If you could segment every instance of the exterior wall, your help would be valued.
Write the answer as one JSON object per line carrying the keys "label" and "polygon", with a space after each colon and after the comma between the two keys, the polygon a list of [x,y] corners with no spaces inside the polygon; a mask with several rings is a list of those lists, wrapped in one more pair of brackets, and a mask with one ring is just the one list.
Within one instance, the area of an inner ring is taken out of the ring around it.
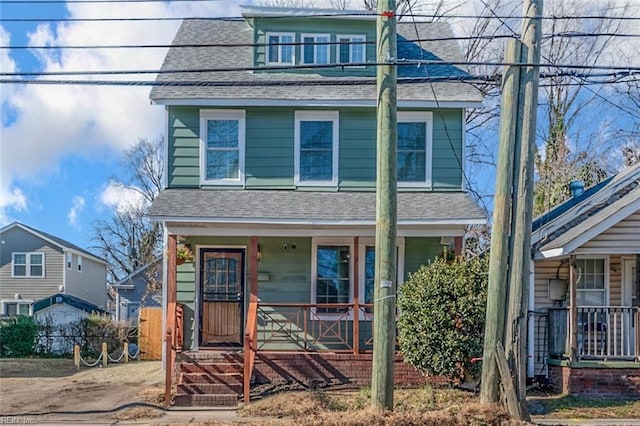
{"label": "exterior wall", "polygon": [[[301,385],[301,387],[321,387],[329,385],[351,385],[359,387],[371,385],[371,376],[372,354],[331,354],[327,353],[305,354],[257,353],[255,360],[253,377],[256,383],[270,383],[274,385]],[[395,359],[395,381],[396,385],[414,386],[427,384],[442,385],[450,383],[446,378],[425,376],[410,365],[403,362],[402,357],[398,355]]]}
{"label": "exterior wall", "polygon": [[[264,35],[268,32],[276,32],[295,33],[297,43],[301,43],[300,34],[330,34],[331,42],[336,42],[336,35],[365,35],[368,42],[376,41],[376,19],[360,20],[325,18],[302,19],[298,18],[289,19],[285,18],[280,19],[254,18],[254,41],[257,45],[254,55],[254,65],[259,66],[264,66],[266,61],[265,52],[266,39]],[[297,73],[309,73],[340,77],[349,76],[375,76],[375,67],[341,67],[337,66],[324,69],[296,70]],[[369,43],[366,47],[366,59],[370,61],[376,58],[375,43]],[[329,45],[330,56],[329,63],[337,63],[336,54],[336,45]],[[297,63],[301,63],[302,53],[302,46],[294,46],[294,54]]]}
{"label": "exterior wall", "polygon": [[[64,257],[60,248],[45,241],[18,227],[14,227],[5,231],[0,237],[0,300],[14,300],[16,294],[20,294],[23,300],[29,300],[34,301],[58,292],[64,280]],[[45,254],[45,278],[12,278],[12,256],[13,252],[41,252]]]}
{"label": "exterior wall", "polygon": [[[44,324],[48,323],[55,326],[62,326],[80,320],[89,316],[89,314],[83,311],[63,303],[64,304],[55,304],[51,306],[34,313],[34,316],[37,321]],[[73,345],[63,337],[59,336],[60,332],[53,332],[48,338],[42,337],[39,343],[45,347],[51,348],[52,352],[67,353],[73,353]]]}
{"label": "exterior wall", "polygon": [[78,255],[74,253],[72,256],[72,264],[69,270],[66,265],[66,257],[64,261],[65,275],[65,293],[73,295],[104,309],[106,305],[106,265],[96,261],[86,256],[82,256],[82,271],[78,271]]}
{"label": "exterior wall", "polygon": [[577,363],[573,365],[549,365],[549,382],[556,391],[573,395],[608,397],[640,397],[640,366],[628,363],[627,368],[623,367],[607,366],[605,362],[600,366],[589,366],[585,364]]}
{"label": "exterior wall", "polygon": [[[245,189],[294,189],[294,112],[306,108],[275,107],[265,108],[246,108]],[[340,190],[375,190],[376,152],[376,129],[375,108],[342,108],[340,112],[338,185]],[[168,182],[169,187],[199,187],[199,107],[169,107],[169,150],[168,163],[169,167]],[[462,159],[463,117],[461,109],[437,109],[433,111],[432,160],[432,189],[460,191],[462,184],[462,175],[460,163]],[[322,190],[335,190],[323,186]]]}
{"label": "exterior wall", "polygon": [[640,210],[594,238],[576,250],[576,252],[593,253],[618,253],[640,254]]}

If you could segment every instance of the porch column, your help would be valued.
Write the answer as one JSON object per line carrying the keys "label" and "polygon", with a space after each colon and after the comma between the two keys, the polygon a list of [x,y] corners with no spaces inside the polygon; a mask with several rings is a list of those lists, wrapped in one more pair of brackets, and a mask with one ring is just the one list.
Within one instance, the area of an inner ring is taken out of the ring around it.
{"label": "porch column", "polygon": [[354,294],[353,299],[354,304],[353,311],[353,353],[358,355],[359,351],[359,311],[360,307],[359,292],[359,238],[357,235],[354,239],[354,263],[353,290]]}
{"label": "porch column", "polygon": [[172,381],[175,358],[176,315],[177,287],[176,279],[177,279],[176,253],[177,249],[177,236],[169,234],[167,244],[167,300],[165,346],[166,350],[165,383],[165,405],[169,406],[171,403],[171,395]]}
{"label": "porch column", "polygon": [[572,362],[577,361],[578,350],[577,349],[578,344],[577,343],[578,334],[577,325],[577,288],[575,264],[575,256],[571,255],[569,265],[570,271],[569,275],[570,279],[569,287],[569,342],[570,350],[569,355]]}
{"label": "porch column", "polygon": [[250,303],[258,303],[258,237],[254,236],[250,236],[248,275],[249,280],[249,284],[250,298],[249,299]]}
{"label": "porch column", "polygon": [[463,238],[461,237],[455,237],[454,240],[454,253],[456,257],[461,255],[462,254],[463,244]]}

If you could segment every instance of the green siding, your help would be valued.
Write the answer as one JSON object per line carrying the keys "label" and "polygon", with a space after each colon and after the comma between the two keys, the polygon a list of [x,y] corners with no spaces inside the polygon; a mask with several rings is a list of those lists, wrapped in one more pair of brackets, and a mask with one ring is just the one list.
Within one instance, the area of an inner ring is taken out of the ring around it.
{"label": "green siding", "polygon": [[[294,139],[295,111],[309,108],[275,107],[254,108],[246,108],[245,185],[246,189],[294,189]],[[339,112],[339,190],[375,190],[376,153],[376,125],[375,108],[341,108]],[[462,184],[462,173],[460,164],[465,160],[462,155],[463,115],[461,109],[437,109],[433,111],[432,160],[432,190],[459,191]],[[199,187],[199,107],[169,107],[169,187]],[[317,190],[320,188],[304,188],[304,190]],[[420,190],[420,188],[410,188],[401,190]],[[325,187],[319,190],[336,190]]]}
{"label": "green siding", "polygon": [[[259,266],[259,272],[269,274],[269,280],[258,282],[258,296],[260,301],[267,303],[310,303],[311,299],[310,289],[311,285],[311,238],[260,238],[261,259]],[[285,243],[287,246],[287,250],[282,249]]]}
{"label": "green siding", "polygon": [[[285,18],[279,19],[255,18],[254,41],[259,46],[255,49],[254,62],[256,66],[265,66],[265,34],[268,32],[295,33],[295,42],[301,43],[301,34],[329,34],[331,43],[337,41],[336,35],[366,35],[366,42],[376,42],[376,24],[375,20],[326,19],[322,18],[304,19],[297,18],[289,19]],[[309,73],[326,76],[375,76],[375,67],[343,67],[337,64],[336,53],[336,45],[329,45],[330,63],[335,63],[336,67],[319,69],[287,71],[298,73]],[[375,43],[368,43],[366,47],[366,61],[374,61],[376,57]],[[294,55],[297,64],[302,64],[302,46],[294,46]]]}
{"label": "green siding", "polygon": [[439,237],[407,237],[405,240],[405,280],[408,279],[409,275],[416,272],[420,267],[437,256],[442,250],[443,246],[441,245]]}

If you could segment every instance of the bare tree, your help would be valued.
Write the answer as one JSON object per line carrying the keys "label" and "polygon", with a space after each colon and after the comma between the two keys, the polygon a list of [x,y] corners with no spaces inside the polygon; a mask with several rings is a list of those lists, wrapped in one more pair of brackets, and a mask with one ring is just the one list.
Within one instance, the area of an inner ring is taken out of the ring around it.
{"label": "bare tree", "polygon": [[93,239],[97,244],[96,248],[102,257],[109,262],[108,277],[108,283],[113,284],[142,266],[149,263],[160,253],[162,241],[162,229],[159,223],[153,222],[146,215],[147,210],[161,189],[164,170],[164,162],[162,153],[163,139],[152,141],[145,139],[140,139],[135,145],[124,152],[121,167],[129,172],[125,177],[112,177],[112,183],[124,190],[132,191],[139,194],[142,201],[123,209],[116,209],[110,218],[105,220],[97,220],[93,225]]}

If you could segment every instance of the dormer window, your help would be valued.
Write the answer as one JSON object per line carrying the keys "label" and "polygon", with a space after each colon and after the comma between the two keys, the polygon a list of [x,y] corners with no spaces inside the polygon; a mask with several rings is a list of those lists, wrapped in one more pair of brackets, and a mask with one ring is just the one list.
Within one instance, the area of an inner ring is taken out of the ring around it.
{"label": "dormer window", "polygon": [[293,64],[295,59],[294,50],[295,33],[266,33],[266,39],[267,43],[266,50],[266,64]]}
{"label": "dormer window", "polygon": [[338,63],[362,63],[366,61],[366,39],[365,35],[337,35],[337,50],[336,57]]}
{"label": "dormer window", "polygon": [[302,64],[329,64],[329,46],[330,36],[327,34],[302,34],[301,38],[303,43],[302,54]]}

